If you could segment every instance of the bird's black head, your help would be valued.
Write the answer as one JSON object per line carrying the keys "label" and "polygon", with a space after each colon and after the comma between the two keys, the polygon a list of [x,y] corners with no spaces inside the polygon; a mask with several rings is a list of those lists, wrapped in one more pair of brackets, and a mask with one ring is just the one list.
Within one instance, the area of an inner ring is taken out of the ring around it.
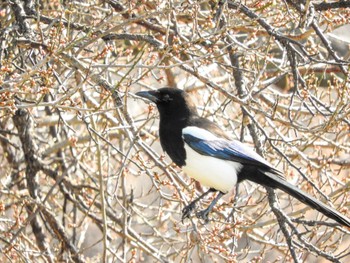
{"label": "bird's black head", "polygon": [[197,111],[195,106],[189,96],[185,91],[175,88],[164,87],[166,88],[161,88],[157,90],[147,91],[140,91],[135,94],[139,96],[147,99],[155,103],[158,109],[160,114],[160,118],[171,118],[180,119],[189,118],[193,115],[197,115]]}

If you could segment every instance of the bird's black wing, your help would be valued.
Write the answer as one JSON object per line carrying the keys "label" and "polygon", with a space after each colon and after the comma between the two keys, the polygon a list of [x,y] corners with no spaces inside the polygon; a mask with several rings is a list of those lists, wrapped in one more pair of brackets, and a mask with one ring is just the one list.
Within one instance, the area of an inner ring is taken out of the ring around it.
{"label": "bird's black wing", "polygon": [[183,138],[186,144],[190,146],[194,150],[199,153],[203,155],[214,157],[220,159],[236,162],[240,163],[244,165],[248,165],[256,167],[260,167],[273,172],[277,174],[279,177],[283,177],[279,171],[272,167],[272,165],[263,158],[249,147],[245,145],[238,141],[233,140],[231,141],[224,139],[204,140],[206,139],[199,138],[191,134],[183,134]]}

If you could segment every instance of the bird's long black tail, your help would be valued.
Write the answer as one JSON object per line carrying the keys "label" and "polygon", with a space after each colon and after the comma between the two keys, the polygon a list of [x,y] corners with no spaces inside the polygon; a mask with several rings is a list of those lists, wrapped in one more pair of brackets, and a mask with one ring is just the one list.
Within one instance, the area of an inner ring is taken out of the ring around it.
{"label": "bird's long black tail", "polygon": [[350,227],[350,219],[345,216],[334,209],[330,207],[313,197],[304,192],[295,186],[289,183],[281,177],[273,173],[274,172],[259,171],[261,174],[258,180],[258,182],[252,178],[248,179],[257,183],[274,188],[277,188],[289,194],[300,201],[317,210],[328,217],[332,219],[345,226]]}

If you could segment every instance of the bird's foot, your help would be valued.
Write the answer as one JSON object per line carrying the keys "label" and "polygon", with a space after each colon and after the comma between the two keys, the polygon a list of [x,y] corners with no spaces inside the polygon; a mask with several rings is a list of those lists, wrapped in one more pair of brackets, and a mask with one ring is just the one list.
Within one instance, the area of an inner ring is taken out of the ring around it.
{"label": "bird's foot", "polygon": [[210,207],[207,207],[209,208],[200,211],[196,213],[197,218],[202,219],[203,219],[205,223],[208,223],[209,222],[209,218],[208,216],[211,211]]}
{"label": "bird's foot", "polygon": [[196,204],[196,202],[191,202],[191,203],[183,208],[182,213],[182,222],[185,220],[183,219],[190,218],[190,216],[192,212],[195,208]]}

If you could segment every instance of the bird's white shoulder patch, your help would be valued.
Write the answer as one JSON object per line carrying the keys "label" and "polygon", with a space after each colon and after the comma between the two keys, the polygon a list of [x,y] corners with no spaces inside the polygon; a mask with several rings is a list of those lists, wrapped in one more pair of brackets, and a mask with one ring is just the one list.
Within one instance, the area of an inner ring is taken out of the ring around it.
{"label": "bird's white shoulder patch", "polygon": [[198,127],[192,126],[188,126],[182,130],[182,134],[184,135],[185,134],[191,135],[197,138],[204,140],[218,140],[219,138],[212,133],[204,129]]}
{"label": "bird's white shoulder patch", "polygon": [[[217,158],[209,156],[204,155],[196,151],[192,148],[185,142],[184,146],[186,151],[186,164],[182,168],[188,176],[198,181],[202,184],[206,186],[210,187],[225,193],[229,192],[235,186],[237,182],[237,174],[239,173],[243,166],[242,164],[236,162],[224,160]],[[209,131],[194,126],[190,126],[183,129],[182,132],[183,135],[191,135],[202,140],[208,141],[217,140],[222,140]]]}

